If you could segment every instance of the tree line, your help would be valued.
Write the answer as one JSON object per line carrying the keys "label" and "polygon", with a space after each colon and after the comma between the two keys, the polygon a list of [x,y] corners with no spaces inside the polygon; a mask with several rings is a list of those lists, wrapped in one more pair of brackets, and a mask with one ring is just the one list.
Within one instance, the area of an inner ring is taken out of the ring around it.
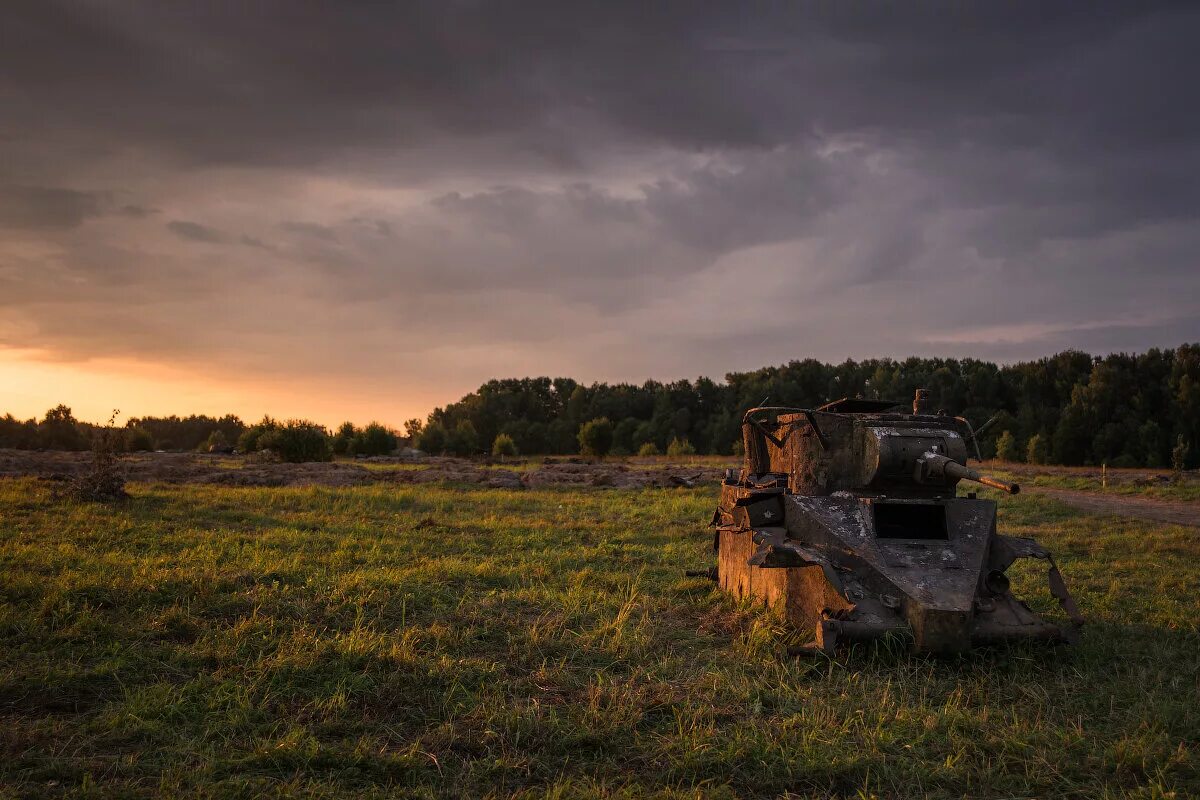
{"label": "tree line", "polygon": [[[382,455],[391,453],[407,441],[382,424],[373,422],[361,428],[348,421],[332,432],[319,424],[304,420],[278,421],[268,416],[249,426],[234,414],[217,417],[194,415],[172,417],[136,417],[130,419],[110,437],[114,449],[127,452],[164,451],[188,451],[218,453],[271,451],[287,461],[329,461],[336,455]],[[9,413],[0,419],[0,447],[30,450],[57,450],[78,451],[91,448],[98,435],[109,428],[77,420],[69,406],[61,405],[47,411],[42,419],[18,420]]]}
{"label": "tree line", "polygon": [[517,452],[532,454],[579,453],[581,431],[592,420],[604,420],[611,428],[611,453],[662,452],[682,444],[695,452],[728,455],[740,450],[740,422],[745,410],[761,404],[812,407],[843,397],[890,399],[908,405],[916,388],[929,388],[934,408],[967,417],[976,427],[992,421],[979,438],[983,457],[1052,464],[1168,467],[1181,458],[1188,469],[1200,463],[1200,344],[1186,344],[1176,348],[1099,357],[1071,350],[1038,360],[1004,365],[973,359],[926,358],[849,360],[832,365],[809,358],[747,372],[728,373],[722,383],[706,377],[681,381],[584,385],[568,378],[493,379],[456,402],[434,410],[416,433],[418,446],[431,451],[481,451],[502,434]]}
{"label": "tree line", "polygon": [[[740,420],[746,410],[759,404],[812,407],[843,397],[890,399],[907,405],[917,387],[930,389],[933,407],[966,417],[977,427],[991,421],[978,440],[984,457],[1037,463],[1196,468],[1200,462],[1200,344],[1097,357],[1071,350],[1038,360],[1004,365],[973,359],[926,358],[849,360],[832,365],[809,358],[747,372],[728,373],[722,383],[706,377],[682,381],[583,385],[569,378],[492,379],[456,402],[434,410],[425,421],[408,420],[400,432],[375,422],[361,429],[347,422],[334,431],[304,420],[280,422],[269,417],[248,426],[235,416],[140,417],[127,420],[122,441],[128,450],[277,451],[304,460],[324,460],[337,455],[380,455],[410,443],[429,453],[516,455],[521,454],[736,454],[740,448]],[[59,405],[40,420],[0,417],[0,448],[85,450],[97,426],[77,421],[67,406]]]}

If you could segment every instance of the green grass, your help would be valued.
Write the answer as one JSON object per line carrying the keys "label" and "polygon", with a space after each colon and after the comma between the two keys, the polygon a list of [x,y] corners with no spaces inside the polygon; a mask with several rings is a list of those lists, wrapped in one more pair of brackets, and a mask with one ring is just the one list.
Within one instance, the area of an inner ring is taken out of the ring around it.
{"label": "green grass", "polygon": [[1101,467],[1069,467],[1050,465],[1014,464],[1010,462],[988,461],[971,465],[985,474],[1026,485],[1126,496],[1133,496],[1172,501],[1200,501],[1200,473],[1194,470],[1183,472],[1178,481],[1168,469],[1109,469],[1105,486]]}
{"label": "green grass", "polygon": [[[709,564],[711,533],[703,527],[716,497],[708,491],[504,491],[425,486],[291,489],[131,486],[134,499],[120,506],[56,505],[35,481],[0,481],[0,797],[94,796],[543,797],[912,797],[1185,797],[1200,794],[1200,596],[1200,542],[1190,529],[1079,517],[1048,499],[1024,495],[1003,501],[1002,523],[1012,533],[1036,536],[1054,551],[1089,624],[1075,649],[1024,646],[984,651],[954,662],[912,656],[892,646],[859,646],[836,661],[791,659],[782,653],[794,639],[770,614],[733,602],[684,570]],[[1015,587],[1053,614],[1037,564],[1015,569]]]}
{"label": "green grass", "polygon": [[1200,482],[1190,473],[1180,482],[1158,482],[1147,485],[1137,484],[1127,476],[1117,474],[1110,476],[1108,485],[1104,486],[1097,470],[1089,470],[1087,475],[1073,474],[1067,471],[1050,473],[1018,474],[997,469],[996,476],[1030,485],[1127,496],[1136,496],[1175,501],[1200,501]]}

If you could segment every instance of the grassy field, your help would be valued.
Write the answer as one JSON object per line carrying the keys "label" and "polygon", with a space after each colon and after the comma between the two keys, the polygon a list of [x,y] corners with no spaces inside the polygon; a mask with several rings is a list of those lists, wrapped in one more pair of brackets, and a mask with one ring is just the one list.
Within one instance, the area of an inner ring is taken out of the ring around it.
{"label": "grassy field", "polygon": [[1176,477],[1170,470],[1141,468],[1107,470],[1107,486],[1101,467],[1071,467],[1048,465],[1016,464],[1009,462],[987,461],[981,463],[973,461],[972,466],[984,473],[1019,482],[1022,486],[1037,486],[1122,496],[1129,496],[1171,501],[1200,501],[1200,472],[1189,470]]}
{"label": "grassy field", "polygon": [[997,476],[1020,482],[1025,485],[1118,495],[1142,497],[1172,501],[1200,501],[1200,482],[1193,473],[1188,473],[1184,480],[1178,482],[1170,481],[1158,482],[1148,485],[1137,483],[1118,475],[1110,479],[1106,487],[1103,483],[1098,470],[1076,471],[1059,468],[1060,471],[1029,474],[1030,468],[1026,467],[1022,472],[1001,468],[994,471]]}
{"label": "grassy field", "polygon": [[[137,485],[122,506],[56,504],[35,480],[0,480],[0,796],[637,797],[1186,797],[1200,795],[1200,544],[1195,529],[1080,517],[1047,499],[1023,495],[1002,501],[1002,526],[1053,548],[1089,625],[1078,648],[998,648],[950,662],[911,656],[894,646],[859,646],[836,661],[791,659],[782,653],[795,639],[767,613],[732,602],[683,570],[709,564],[711,535],[704,525],[716,497],[710,491],[522,491],[378,486],[347,489],[262,489]],[[1014,585],[1036,608],[1056,617],[1035,564],[1015,569]]]}

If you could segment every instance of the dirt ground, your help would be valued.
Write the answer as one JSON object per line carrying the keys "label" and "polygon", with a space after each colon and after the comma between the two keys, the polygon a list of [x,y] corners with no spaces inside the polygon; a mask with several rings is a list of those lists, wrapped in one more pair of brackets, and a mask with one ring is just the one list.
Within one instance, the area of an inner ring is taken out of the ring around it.
{"label": "dirt ground", "polygon": [[1091,514],[1109,514],[1195,527],[1200,527],[1200,503],[1184,501],[1171,501],[1125,495],[1116,495],[1029,485],[1023,487],[1022,491],[1044,494],[1068,505]]}
{"label": "dirt ground", "polygon": [[[349,461],[298,464],[264,463],[237,456],[182,453],[149,453],[124,456],[121,466],[128,480],[138,482],[186,483],[255,487],[270,487],[311,485],[337,487],[384,483],[407,484],[454,482],[509,489],[560,487],[658,488],[715,486],[720,482],[726,465],[713,462],[697,464],[590,462],[580,459],[545,459],[545,463],[518,468],[453,458],[428,458],[415,462],[386,457]],[[1120,515],[1169,523],[1200,527],[1200,503],[1038,486],[1025,482],[1022,490],[1044,494],[1088,513]],[[91,453],[0,449],[0,477],[33,476],[58,481],[80,473],[91,463]],[[1151,470],[1109,470],[1109,482],[1148,486],[1164,480],[1164,472]],[[1005,465],[1005,470],[1022,479],[1038,473],[1089,477],[1086,469]]]}
{"label": "dirt ground", "polygon": [[1089,480],[1099,486],[1105,474],[1109,485],[1115,488],[1124,486],[1141,487],[1149,487],[1169,484],[1172,480],[1172,471],[1168,469],[1138,468],[1109,468],[1105,473],[1098,467],[1081,467],[1046,465],[1033,465],[1009,462],[989,461],[978,467],[983,472],[999,470],[1010,474],[1023,481],[1022,486],[1026,485],[1030,479],[1042,477]]}
{"label": "dirt ground", "polygon": [[[415,463],[397,458],[372,458],[354,462],[306,463],[302,464],[264,463],[236,456],[181,453],[149,453],[124,456],[121,466],[128,481],[139,482],[185,483],[267,487],[312,485],[337,487],[382,483],[413,484],[417,483],[454,482],[513,489],[559,486],[570,487],[653,488],[714,486],[723,478],[724,467],[708,465],[635,465],[620,463],[552,460],[523,470],[453,458],[427,458]],[[91,453],[0,449],[0,477],[32,476],[58,481],[78,474],[91,464]]]}

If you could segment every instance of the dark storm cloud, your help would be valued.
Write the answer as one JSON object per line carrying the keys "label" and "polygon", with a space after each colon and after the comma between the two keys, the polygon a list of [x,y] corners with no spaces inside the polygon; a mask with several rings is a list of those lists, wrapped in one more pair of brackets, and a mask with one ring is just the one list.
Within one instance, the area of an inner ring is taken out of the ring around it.
{"label": "dark storm cloud", "polygon": [[1189,145],[1200,130],[1200,110],[1177,95],[1188,68],[1196,12],[1185,5],[1008,3],[966,9],[945,4],[778,5],[751,12],[738,4],[644,3],[411,3],[349,7],[316,3],[95,4],[37,2],[9,15],[3,58],[9,99],[28,113],[26,120],[79,128],[89,136],[136,141],[203,162],[293,163],[355,148],[419,148],[440,133],[468,136],[514,136],[513,149],[527,148],[554,160],[585,160],[596,139],[588,131],[681,147],[769,147],[842,130],[953,142],[968,138],[1092,150],[1135,144]]}
{"label": "dark storm cloud", "polygon": [[0,228],[13,228],[33,230],[57,230],[74,228],[80,225],[87,219],[100,213],[101,199],[93,193],[55,187],[0,185]]}
{"label": "dark storm cloud", "polygon": [[223,242],[226,238],[223,234],[212,228],[195,222],[183,220],[174,220],[167,223],[165,227],[172,233],[182,239],[197,242],[214,244]]}
{"label": "dark storm cloud", "polygon": [[326,241],[336,241],[338,236],[332,227],[311,222],[289,221],[280,222],[279,228],[284,231]]}
{"label": "dark storm cloud", "polygon": [[[1200,336],[1197,212],[1200,208],[1200,106],[1193,99],[1200,8],[1171,3],[807,4],[442,2],[350,5],[300,2],[83,3],[43,1],[10,8],[0,32],[0,101],[5,106],[0,226],[21,233],[0,272],[0,286],[28,297],[31,328],[53,338],[57,316],[80,312],[54,305],[64,290],[11,274],[50,258],[75,287],[108,278],[155,300],[119,339],[131,351],[160,314],[166,342],[211,340],[205,324],[221,316],[229,349],[274,365],[329,350],[330,368],[352,370],[374,350],[364,339],[391,331],[415,364],[450,343],[486,369],[629,377],[723,371],[799,355],[833,357],[956,351],[1009,358],[1065,347],[1140,347]],[[251,282],[290,311],[267,316],[245,289]],[[78,330],[63,347],[85,348]],[[111,331],[125,312],[108,309]]]}

